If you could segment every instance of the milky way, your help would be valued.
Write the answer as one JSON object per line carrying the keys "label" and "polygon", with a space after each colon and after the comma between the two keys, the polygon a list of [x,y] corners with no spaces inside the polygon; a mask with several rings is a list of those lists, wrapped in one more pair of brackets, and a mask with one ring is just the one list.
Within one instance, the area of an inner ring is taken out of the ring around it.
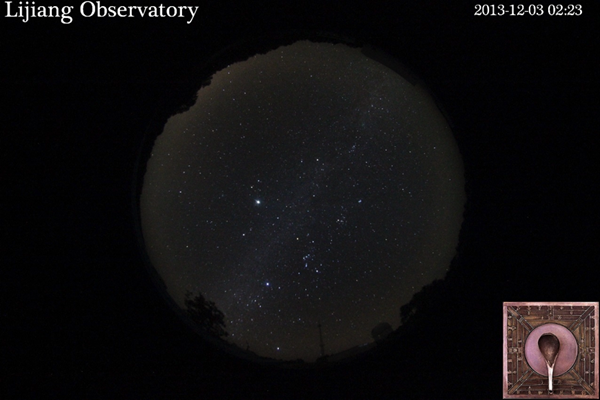
{"label": "milky way", "polygon": [[422,286],[444,275],[455,252],[465,199],[462,165],[450,128],[425,90],[357,49],[340,44],[297,42],[231,65],[215,74],[210,84],[199,90],[195,106],[171,118],[156,141],[148,162],[141,199],[142,226],[148,254],[175,301],[182,305],[185,291],[200,292],[224,312],[229,341],[266,357],[313,360],[320,355],[318,322],[322,324],[325,351],[330,354],[372,341],[371,329],[383,321],[399,327],[399,310]]}

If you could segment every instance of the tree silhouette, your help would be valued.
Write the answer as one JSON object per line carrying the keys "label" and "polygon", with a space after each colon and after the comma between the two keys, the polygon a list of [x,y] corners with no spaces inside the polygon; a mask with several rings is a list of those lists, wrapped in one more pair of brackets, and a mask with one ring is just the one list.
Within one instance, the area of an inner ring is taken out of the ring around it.
{"label": "tree silhouette", "polygon": [[214,302],[206,300],[200,292],[194,298],[192,293],[188,291],[185,297],[185,305],[189,316],[202,330],[211,335],[218,337],[223,337],[228,335],[225,329],[224,314],[216,306]]}
{"label": "tree silhouette", "polygon": [[380,342],[383,340],[393,332],[393,330],[390,324],[386,322],[381,322],[383,323],[380,323],[372,329],[371,334],[373,338],[376,342]]}
{"label": "tree silhouette", "polygon": [[439,311],[439,305],[448,301],[445,280],[437,279],[431,283],[423,287],[419,292],[414,294],[410,302],[400,307],[400,313],[401,323],[404,324],[415,319],[423,318],[423,316],[428,316],[430,317]]}

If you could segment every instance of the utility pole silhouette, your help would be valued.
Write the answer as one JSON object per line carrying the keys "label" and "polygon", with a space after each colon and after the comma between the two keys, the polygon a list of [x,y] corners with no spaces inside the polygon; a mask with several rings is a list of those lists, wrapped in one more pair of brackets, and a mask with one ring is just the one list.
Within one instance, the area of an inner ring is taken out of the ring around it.
{"label": "utility pole silhouette", "polygon": [[318,321],[318,324],[320,341],[321,357],[323,357],[325,356],[325,352],[323,339],[322,334],[322,327],[320,321]]}

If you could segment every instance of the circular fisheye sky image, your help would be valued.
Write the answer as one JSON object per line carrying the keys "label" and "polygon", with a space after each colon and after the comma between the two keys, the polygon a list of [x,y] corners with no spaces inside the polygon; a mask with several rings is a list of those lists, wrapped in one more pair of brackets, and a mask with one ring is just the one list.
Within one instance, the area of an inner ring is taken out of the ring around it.
{"label": "circular fisheye sky image", "polygon": [[372,48],[301,40],[231,64],[217,72],[199,89],[193,106],[171,117],[155,140],[146,163],[139,203],[141,227],[146,254],[172,299],[203,332],[228,346],[263,359],[316,361],[322,359],[334,361],[369,349],[400,325],[400,308],[427,284],[444,277],[455,254],[466,200],[462,159],[448,123],[426,88],[397,62]]}

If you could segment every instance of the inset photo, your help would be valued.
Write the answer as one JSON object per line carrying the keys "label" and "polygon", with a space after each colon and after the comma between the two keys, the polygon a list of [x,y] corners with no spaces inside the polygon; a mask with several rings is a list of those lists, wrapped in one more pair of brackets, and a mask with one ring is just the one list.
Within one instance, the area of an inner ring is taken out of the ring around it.
{"label": "inset photo", "polygon": [[598,302],[504,302],[503,313],[503,398],[508,399],[520,398],[525,399],[564,398],[598,399]]}

